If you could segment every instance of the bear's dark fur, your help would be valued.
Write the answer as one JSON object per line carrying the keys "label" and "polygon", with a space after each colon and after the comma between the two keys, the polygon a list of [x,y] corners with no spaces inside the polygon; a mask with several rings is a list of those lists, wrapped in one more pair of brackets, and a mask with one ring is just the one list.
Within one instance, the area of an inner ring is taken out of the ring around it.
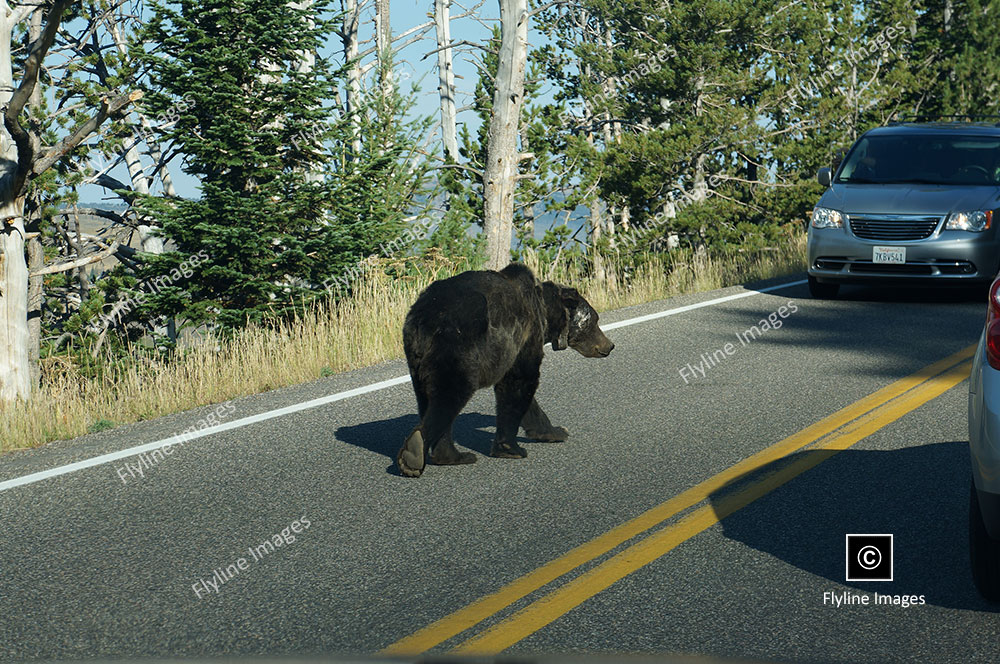
{"label": "bear's dark fur", "polygon": [[417,478],[423,471],[427,456],[431,463],[443,465],[473,463],[477,458],[471,453],[457,451],[452,440],[452,424],[477,389],[493,386],[496,398],[496,435],[490,455],[507,458],[524,458],[528,452],[515,441],[519,427],[523,425],[529,437],[541,440],[565,440],[569,433],[561,427],[553,427],[534,399],[545,342],[550,342],[555,351],[571,347],[587,357],[606,357],[614,347],[598,326],[598,314],[575,289],[549,282],[540,283],[526,266],[514,263],[499,271],[471,271],[431,284],[411,307],[403,327],[404,348],[417,401],[420,423],[407,438],[396,459],[401,474]]}

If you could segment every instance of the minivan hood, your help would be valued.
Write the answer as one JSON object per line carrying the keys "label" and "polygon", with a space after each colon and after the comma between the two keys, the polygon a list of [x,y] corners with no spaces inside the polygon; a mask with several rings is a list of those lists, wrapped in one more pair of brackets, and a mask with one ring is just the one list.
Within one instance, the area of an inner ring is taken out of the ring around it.
{"label": "minivan hood", "polygon": [[816,205],[851,214],[924,214],[942,215],[956,211],[1000,208],[1000,187],[992,186],[925,185],[921,184],[839,184],[833,183],[824,194]]}

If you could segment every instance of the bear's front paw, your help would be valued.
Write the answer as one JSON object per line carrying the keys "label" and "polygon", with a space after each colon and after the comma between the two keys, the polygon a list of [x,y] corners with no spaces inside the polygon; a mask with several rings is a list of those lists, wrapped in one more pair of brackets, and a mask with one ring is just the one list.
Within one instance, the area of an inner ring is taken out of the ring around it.
{"label": "bear's front paw", "polygon": [[543,442],[563,442],[567,440],[569,435],[568,428],[553,426],[549,430],[542,432],[531,430],[525,430],[526,437],[533,440]]}
{"label": "bear's front paw", "polygon": [[512,442],[501,443],[494,441],[491,451],[491,456],[499,458],[526,458],[527,454],[527,450],[516,443]]}

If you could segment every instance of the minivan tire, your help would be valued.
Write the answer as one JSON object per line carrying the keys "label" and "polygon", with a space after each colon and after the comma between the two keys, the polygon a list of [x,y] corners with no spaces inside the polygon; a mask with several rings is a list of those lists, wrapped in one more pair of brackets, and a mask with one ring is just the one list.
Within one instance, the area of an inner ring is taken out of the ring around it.
{"label": "minivan tire", "polygon": [[970,562],[973,580],[978,591],[983,598],[992,602],[1000,602],[1000,541],[991,538],[984,524],[974,481],[972,481],[970,492],[969,517],[969,546]]}

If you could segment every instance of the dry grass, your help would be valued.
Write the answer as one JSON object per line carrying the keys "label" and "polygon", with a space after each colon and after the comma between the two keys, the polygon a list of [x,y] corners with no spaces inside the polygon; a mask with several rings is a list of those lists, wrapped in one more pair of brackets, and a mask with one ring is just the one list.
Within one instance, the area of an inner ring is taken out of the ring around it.
{"label": "dry grass", "polygon": [[[316,379],[321,376],[365,366],[402,355],[401,323],[409,306],[428,283],[459,270],[439,260],[423,267],[415,278],[391,279],[372,262],[354,297],[316,307],[300,318],[276,329],[251,326],[230,341],[202,343],[186,350],[169,362],[146,359],[134,363],[113,378],[85,378],[61,357],[42,362],[42,388],[31,402],[5,406],[0,413],[0,452],[35,446],[54,440],[72,438],[97,430]],[[781,249],[755,253],[739,253],[723,257],[674,253],[674,260],[653,262],[627,279],[613,264],[606,267],[609,278],[602,282],[563,270],[531,265],[540,276],[577,285],[598,310],[603,310],[804,270],[805,235],[793,235]]]}
{"label": "dry grass", "polygon": [[722,255],[676,250],[665,256],[653,259],[625,280],[621,274],[625,271],[609,260],[605,266],[606,278],[602,280],[580,275],[557,266],[553,268],[541,265],[529,255],[524,261],[543,279],[551,279],[576,286],[599,312],[689,293],[701,292],[806,270],[806,234],[793,231],[782,246],[755,252],[738,251]]}

